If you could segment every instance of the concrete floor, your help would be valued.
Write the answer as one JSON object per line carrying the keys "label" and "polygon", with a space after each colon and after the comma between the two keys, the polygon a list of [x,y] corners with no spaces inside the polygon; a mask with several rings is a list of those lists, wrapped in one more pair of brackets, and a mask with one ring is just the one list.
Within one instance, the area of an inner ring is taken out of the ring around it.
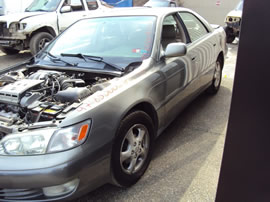
{"label": "concrete floor", "polygon": [[[157,140],[152,161],[148,169],[142,179],[135,185],[127,189],[120,188],[110,185],[105,185],[77,200],[77,202],[104,201],[139,201],[202,202],[214,201],[215,197],[219,174],[230,107],[237,49],[237,44],[229,45],[229,50],[223,72],[223,78],[220,90],[218,94],[214,96],[208,96],[204,94],[199,97],[187,107],[169,127],[164,132]],[[8,66],[24,60],[30,57],[30,53],[26,52],[12,56],[6,56],[0,52],[0,68],[4,68]]]}

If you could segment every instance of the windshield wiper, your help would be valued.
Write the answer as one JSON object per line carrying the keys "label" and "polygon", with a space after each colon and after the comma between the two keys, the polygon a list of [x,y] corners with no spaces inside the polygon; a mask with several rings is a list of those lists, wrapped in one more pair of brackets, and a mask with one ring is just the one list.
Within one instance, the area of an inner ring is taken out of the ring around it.
{"label": "windshield wiper", "polygon": [[110,63],[111,62],[104,61],[103,57],[95,56],[87,55],[79,53],[75,54],[66,53],[62,53],[59,55],[66,57],[64,56],[71,57],[76,57],[81,58],[86,61],[89,60],[95,61],[97,62],[101,62],[119,71],[123,72],[126,70],[123,68],[118,66],[118,65]]}
{"label": "windshield wiper", "polygon": [[50,58],[53,62],[58,61],[60,61],[66,63],[67,65],[74,66],[72,67],[79,65],[76,63],[71,63],[64,60],[58,57],[53,55],[49,52],[45,52],[46,54],[50,56]]}

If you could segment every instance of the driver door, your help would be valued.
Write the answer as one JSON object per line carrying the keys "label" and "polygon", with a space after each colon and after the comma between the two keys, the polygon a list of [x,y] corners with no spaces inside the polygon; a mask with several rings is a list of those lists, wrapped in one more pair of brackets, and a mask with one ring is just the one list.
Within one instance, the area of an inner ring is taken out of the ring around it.
{"label": "driver door", "polygon": [[[81,19],[87,16],[87,11],[84,4],[82,0],[65,0],[65,1],[61,7],[60,11],[58,13],[58,23],[59,31],[61,32],[63,31],[69,26],[80,19]],[[70,6],[71,10],[68,12],[64,12],[63,13],[62,8],[66,6]]]}

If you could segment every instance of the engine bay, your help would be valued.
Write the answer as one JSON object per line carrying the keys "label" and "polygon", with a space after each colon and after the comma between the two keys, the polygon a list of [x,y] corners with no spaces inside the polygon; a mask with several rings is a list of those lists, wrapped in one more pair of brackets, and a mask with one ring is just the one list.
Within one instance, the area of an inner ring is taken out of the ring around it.
{"label": "engine bay", "polygon": [[83,72],[46,70],[37,68],[30,69],[26,69],[8,72],[0,77],[0,140],[7,134],[12,133],[14,129],[23,125],[27,125],[46,121],[61,120],[65,118],[65,114],[73,110],[73,105],[79,104],[86,98],[109,85],[110,85],[109,81],[114,77],[106,75],[100,75]]}

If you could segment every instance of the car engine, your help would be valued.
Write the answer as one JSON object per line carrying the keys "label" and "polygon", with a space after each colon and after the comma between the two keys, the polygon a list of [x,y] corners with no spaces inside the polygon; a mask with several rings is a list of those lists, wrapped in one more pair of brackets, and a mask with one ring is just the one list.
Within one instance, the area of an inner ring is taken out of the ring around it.
{"label": "car engine", "polygon": [[110,78],[94,77],[86,73],[74,72],[70,73],[46,70],[39,69],[39,70],[30,72],[26,70],[14,71],[5,74],[0,77],[0,139],[7,134],[12,133],[14,126],[28,125],[39,122],[55,120],[59,120],[65,118],[62,113],[66,113],[71,110],[69,106],[75,103],[79,103],[84,99],[94,93],[95,91],[100,90],[107,85]]}

